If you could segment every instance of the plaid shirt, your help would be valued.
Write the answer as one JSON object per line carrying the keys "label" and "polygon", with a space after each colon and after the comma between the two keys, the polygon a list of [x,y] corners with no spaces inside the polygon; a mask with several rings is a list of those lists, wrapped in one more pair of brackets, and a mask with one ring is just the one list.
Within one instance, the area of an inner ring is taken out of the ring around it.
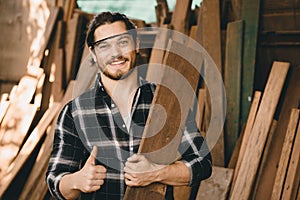
{"label": "plaid shirt", "polygon": [[[62,110],[58,118],[53,146],[53,149],[49,163],[46,180],[51,194],[58,199],[64,199],[59,190],[59,183],[63,175],[76,172],[82,167],[89,156],[93,145],[98,147],[97,164],[104,165],[107,169],[106,179],[101,187],[98,191],[86,194],[81,192],[80,199],[104,199],[111,200],[118,199],[123,199],[126,188],[124,174],[124,165],[128,157],[137,152],[152,101],[155,89],[155,85],[146,82],[141,79],[140,86],[137,90],[134,98],[131,115],[131,124],[128,130],[118,109],[113,101],[105,91],[99,76],[94,87],[88,91],[68,103]],[[187,120],[187,125],[185,129],[179,149],[179,151],[182,155],[182,161],[189,167],[191,174],[191,185],[195,184],[199,184],[200,180],[204,179],[210,176],[211,172],[211,158],[206,144],[195,127],[196,127],[194,120]]]}

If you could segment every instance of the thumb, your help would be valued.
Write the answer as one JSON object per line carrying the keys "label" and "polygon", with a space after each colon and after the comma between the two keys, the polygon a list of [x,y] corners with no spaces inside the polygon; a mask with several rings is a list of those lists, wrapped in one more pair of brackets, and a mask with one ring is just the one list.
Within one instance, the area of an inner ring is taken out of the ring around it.
{"label": "thumb", "polygon": [[93,146],[93,148],[89,157],[87,161],[87,163],[89,163],[93,165],[95,165],[96,155],[97,157],[98,152],[98,148],[95,146]]}

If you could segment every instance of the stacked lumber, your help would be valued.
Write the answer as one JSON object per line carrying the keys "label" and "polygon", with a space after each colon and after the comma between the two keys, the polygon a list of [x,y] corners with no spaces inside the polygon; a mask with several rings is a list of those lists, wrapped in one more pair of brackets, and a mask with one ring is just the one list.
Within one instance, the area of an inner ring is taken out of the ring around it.
{"label": "stacked lumber", "polygon": [[0,158],[2,163],[0,169],[0,199],[43,199],[47,194],[48,189],[45,181],[45,175],[52,148],[56,118],[63,105],[73,97],[73,90],[83,51],[85,35],[83,34],[89,20],[92,15],[76,9],[76,1],[70,1],[57,1],[56,5],[50,9],[50,13],[47,22],[44,26],[45,32],[43,32],[44,43],[39,44],[35,57],[30,58],[27,65],[27,71],[17,84],[12,88],[9,94],[5,93],[1,94],[0,111]]}

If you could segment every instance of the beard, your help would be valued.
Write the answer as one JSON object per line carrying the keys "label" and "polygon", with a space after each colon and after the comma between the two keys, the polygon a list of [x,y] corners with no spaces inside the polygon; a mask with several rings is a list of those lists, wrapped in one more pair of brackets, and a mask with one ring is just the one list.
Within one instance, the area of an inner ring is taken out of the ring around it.
{"label": "beard", "polygon": [[108,70],[104,70],[103,73],[105,75],[111,79],[115,80],[119,80],[122,79],[122,78],[124,75],[122,71],[121,70],[117,70],[114,74],[110,73]]}

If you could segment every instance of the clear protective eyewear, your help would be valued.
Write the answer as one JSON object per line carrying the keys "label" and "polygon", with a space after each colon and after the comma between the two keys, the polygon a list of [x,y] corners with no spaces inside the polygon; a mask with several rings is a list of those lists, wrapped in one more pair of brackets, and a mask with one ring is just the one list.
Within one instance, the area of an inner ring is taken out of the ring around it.
{"label": "clear protective eyewear", "polygon": [[123,51],[127,51],[131,50],[130,47],[132,46],[133,42],[132,36],[128,33],[128,32],[120,34],[111,36],[97,41],[93,43],[93,46],[97,49],[98,49],[100,53],[110,52],[114,46],[118,48]]}

